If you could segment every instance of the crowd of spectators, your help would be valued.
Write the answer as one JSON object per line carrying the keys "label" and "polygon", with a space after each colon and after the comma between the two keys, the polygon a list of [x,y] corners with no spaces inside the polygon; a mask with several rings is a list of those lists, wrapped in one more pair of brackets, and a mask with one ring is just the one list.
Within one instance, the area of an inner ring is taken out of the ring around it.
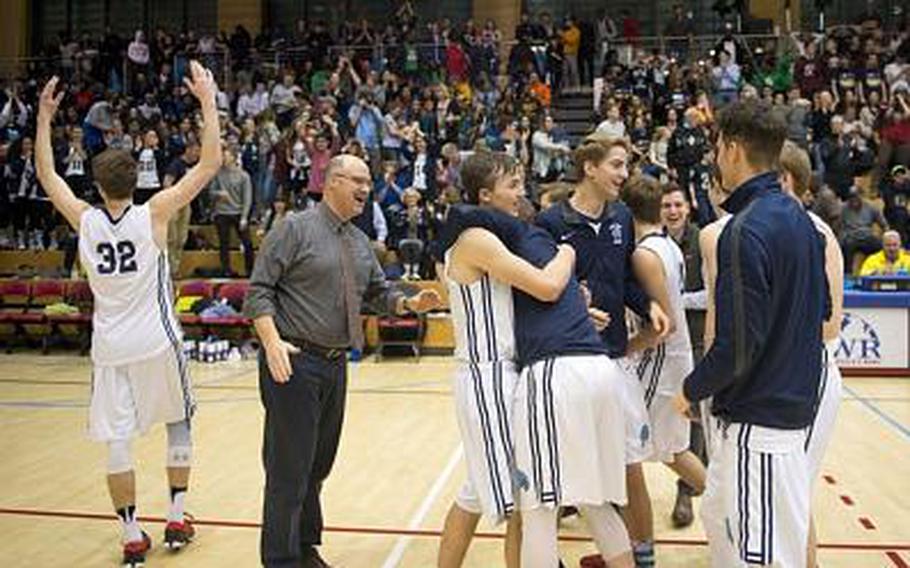
{"label": "crowd of spectators", "polygon": [[[123,39],[108,30],[102,37],[61,37],[16,80],[7,83],[0,97],[0,158],[4,167],[0,192],[0,248],[67,248],[67,272],[75,258],[72,235],[62,228],[34,175],[33,132],[38,90],[52,73],[62,74],[68,91],[53,135],[59,169],[80,196],[96,201],[90,158],[106,146],[132,150],[139,164],[138,203],[176,180],[198,156],[199,112],[181,80],[190,59],[197,58],[217,72],[226,164],[208,192],[194,202],[188,225],[215,224],[222,243],[222,272],[229,273],[226,244],[231,229],[239,233],[250,269],[254,231],[265,232],[289,212],[320,201],[326,164],[338,152],[357,154],[368,161],[375,181],[371,204],[357,223],[370,237],[384,265],[408,278],[433,278],[428,249],[450,205],[461,199],[459,165],[467,153],[489,149],[507,151],[525,164],[530,198],[539,207],[542,194],[565,195],[573,139],[554,119],[553,109],[565,96],[592,98],[590,130],[600,135],[627,136],[636,150],[634,167],[684,187],[699,225],[714,219],[708,196],[715,179],[711,139],[715,110],[740,97],[757,97],[776,103],[787,116],[792,140],[810,152],[814,167],[812,206],[833,224],[850,263],[854,252],[871,253],[881,249],[881,230],[893,229],[907,244],[910,148],[910,44],[906,22],[886,31],[874,15],[818,33],[796,33],[747,41],[728,24],[707,50],[694,40],[691,16],[676,6],[663,34],[668,38],[653,48],[639,44],[640,26],[628,12],[584,21],[570,15],[524,14],[507,43],[494,21],[421,20],[410,1],[399,2],[387,22],[351,21],[333,30],[323,23],[298,24],[288,36],[253,35],[241,27],[216,36],[158,30]],[[174,255],[184,248],[215,246],[181,227]],[[869,197],[882,199],[869,213]]]}

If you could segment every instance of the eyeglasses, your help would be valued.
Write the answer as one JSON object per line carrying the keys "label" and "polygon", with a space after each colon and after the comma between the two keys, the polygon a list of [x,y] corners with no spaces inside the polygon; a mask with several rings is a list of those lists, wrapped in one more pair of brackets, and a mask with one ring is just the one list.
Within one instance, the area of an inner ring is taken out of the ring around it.
{"label": "eyeglasses", "polygon": [[348,180],[352,182],[358,186],[370,186],[372,182],[371,178],[357,177],[342,173],[336,173],[337,176]]}

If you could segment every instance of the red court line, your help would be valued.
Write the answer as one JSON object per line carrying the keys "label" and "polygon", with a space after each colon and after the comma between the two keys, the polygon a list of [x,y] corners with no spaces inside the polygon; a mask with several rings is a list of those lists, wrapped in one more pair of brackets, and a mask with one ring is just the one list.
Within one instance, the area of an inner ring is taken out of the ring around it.
{"label": "red court line", "polygon": [[848,506],[852,506],[854,505],[854,501],[847,495],[841,495],[840,498],[843,503]]}
{"label": "red court line", "polygon": [[[73,511],[66,511],[20,508],[0,508],[0,515],[8,515],[71,519],[114,521],[117,517],[113,514]],[[441,531],[433,529],[406,529],[390,527],[327,526],[323,529],[327,532],[359,534],[426,537],[440,537]],[[910,551],[910,543],[820,543],[818,548],[833,550],[876,551]],[[253,521],[195,518],[194,524],[200,526],[211,526],[229,528],[261,528],[261,523]],[[680,539],[656,539],[655,543],[659,545],[684,546],[706,546],[706,541],[702,539]],[[591,537],[567,534],[559,537],[560,541],[577,542],[591,542]],[[167,518],[155,516],[140,516],[139,521],[166,524]],[[500,539],[504,537],[503,533],[477,532],[475,538]]]}
{"label": "red court line", "polygon": [[823,475],[823,479],[828,483],[832,485],[836,484],[836,481],[834,477],[830,475]]}
{"label": "red court line", "polygon": [[872,521],[867,517],[860,517],[858,520],[863,527],[868,530],[876,530],[876,527]]}
{"label": "red court line", "polygon": [[887,556],[897,568],[910,568],[910,566],[903,559],[901,555],[894,551],[890,551],[886,553]]}

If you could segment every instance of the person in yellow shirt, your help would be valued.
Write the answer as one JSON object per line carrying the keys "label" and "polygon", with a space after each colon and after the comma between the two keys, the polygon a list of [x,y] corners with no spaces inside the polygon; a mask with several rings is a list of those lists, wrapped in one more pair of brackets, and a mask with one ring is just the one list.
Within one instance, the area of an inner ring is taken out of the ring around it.
{"label": "person in yellow shirt", "polygon": [[864,262],[860,271],[860,276],[881,275],[893,275],[897,274],[910,275],[910,253],[902,249],[901,237],[897,231],[890,230],[883,233],[883,250],[868,257]]}
{"label": "person in yellow shirt", "polygon": [[578,62],[578,55],[581,38],[581,32],[573,18],[567,17],[565,25],[559,34],[563,47],[563,74],[564,80],[563,84],[567,92],[577,91],[580,85]]}

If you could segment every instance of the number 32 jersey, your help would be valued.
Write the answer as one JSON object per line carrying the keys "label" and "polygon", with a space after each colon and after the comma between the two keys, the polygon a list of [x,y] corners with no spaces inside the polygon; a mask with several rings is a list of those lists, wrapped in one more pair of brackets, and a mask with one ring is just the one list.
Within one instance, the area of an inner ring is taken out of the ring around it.
{"label": "number 32 jersey", "polygon": [[119,366],[151,358],[159,354],[165,349],[175,349],[177,353],[182,352],[182,333],[175,315],[167,256],[154,241],[149,206],[130,205],[117,220],[104,208],[89,209],[81,217],[79,235],[80,262],[88,274],[89,283],[94,295],[92,358],[94,365]]}

